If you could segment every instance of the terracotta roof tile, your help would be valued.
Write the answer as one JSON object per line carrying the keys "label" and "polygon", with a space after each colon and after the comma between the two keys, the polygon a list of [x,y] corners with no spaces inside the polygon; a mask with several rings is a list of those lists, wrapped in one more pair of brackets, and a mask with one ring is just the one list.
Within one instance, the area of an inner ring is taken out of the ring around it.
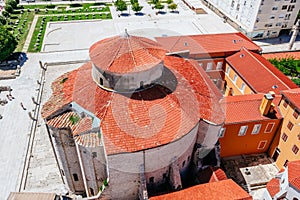
{"label": "terracotta roof tile", "polygon": [[227,178],[227,177],[225,173],[222,169],[218,168],[209,167],[203,170],[198,173],[198,179],[200,183],[217,182],[217,181],[226,180]]}
{"label": "terracotta roof tile", "polygon": [[101,140],[101,136],[99,132],[88,132],[88,133],[77,135],[74,138],[77,144],[87,147],[96,147],[102,145]]}
{"label": "terracotta roof tile", "polygon": [[171,200],[169,199],[176,200],[200,200],[198,199],[205,200],[250,200],[253,198],[245,191],[232,180],[230,179],[226,179],[228,180],[222,180],[222,181],[203,184],[202,184],[185,189],[175,192],[159,196],[151,197],[150,200]]}
{"label": "terracotta roof tile", "polygon": [[261,48],[254,43],[248,38],[240,32],[238,33],[233,33],[211,34],[207,34],[184,36],[157,37],[156,40],[166,49],[171,52],[176,52],[180,51],[189,50],[191,54],[196,56],[194,57],[211,57],[211,54],[221,53],[223,56],[233,54],[231,53],[237,52],[243,47],[253,51],[261,51]]}
{"label": "terracotta roof tile", "polygon": [[[261,115],[259,108],[261,104],[264,94],[248,94],[250,95],[245,95],[229,96],[225,97],[221,100],[221,104],[223,104],[225,111],[226,115],[225,116],[225,124],[235,123],[242,122],[253,121],[266,120],[271,118]],[[276,95],[273,101],[274,105],[278,105],[279,101],[280,101],[281,97],[280,95]],[[277,106],[275,106],[276,116],[278,119],[282,118],[281,114],[278,111]]]}
{"label": "terracotta roof tile", "polygon": [[92,45],[90,49],[90,57],[95,66],[102,70],[117,73],[126,73],[142,71],[146,70],[160,63],[163,59],[165,55],[166,51],[158,44],[156,42],[146,38],[134,36],[117,36],[110,38],[99,41]]}
{"label": "terracotta roof tile", "polygon": [[292,102],[292,104],[298,108],[299,110],[300,108],[300,88],[295,89],[282,91],[282,93],[288,100]]}
{"label": "terracotta roof tile", "polygon": [[298,190],[300,190],[300,160],[296,160],[298,161],[292,161],[288,162],[288,179],[290,184]]}
{"label": "terracotta roof tile", "polygon": [[[251,88],[258,93],[268,93],[269,91],[273,91],[277,94],[280,94],[280,91],[290,89],[297,88],[297,85],[295,84],[281,72],[268,61],[264,58],[258,54],[252,52],[244,48],[239,52],[226,58],[226,60],[230,65]],[[273,87],[276,86],[276,88]]]}
{"label": "terracotta roof tile", "polygon": [[[94,82],[91,75],[91,62],[63,76],[68,78],[61,88],[61,83],[57,81],[52,85],[56,93],[51,97],[50,101],[56,102],[56,108],[60,109],[63,104],[66,100],[75,102],[88,111],[94,113],[100,120],[100,125],[106,148],[108,154],[114,154],[124,152],[132,152],[167,144],[180,138],[189,132],[196,125],[200,118],[202,118],[217,124],[223,122],[224,118],[222,111],[219,105],[219,100],[220,94],[216,94],[216,90],[210,88],[209,84],[212,84],[204,72],[196,68],[192,62],[179,58],[169,56],[165,58],[165,65],[168,69],[164,73],[164,79],[159,81],[169,86],[165,87],[157,85],[149,89],[131,94],[121,94],[107,91],[100,88]],[[44,118],[50,117],[53,112],[44,112]]]}
{"label": "terracotta roof tile", "polygon": [[267,183],[266,188],[267,189],[269,193],[272,198],[280,191],[280,180],[276,178],[273,178]]}
{"label": "terracotta roof tile", "polygon": [[275,59],[289,58],[300,59],[300,51],[296,51],[290,52],[290,51],[288,52],[284,52],[270,53],[266,53],[262,54],[263,57],[267,59],[272,59],[277,58]]}

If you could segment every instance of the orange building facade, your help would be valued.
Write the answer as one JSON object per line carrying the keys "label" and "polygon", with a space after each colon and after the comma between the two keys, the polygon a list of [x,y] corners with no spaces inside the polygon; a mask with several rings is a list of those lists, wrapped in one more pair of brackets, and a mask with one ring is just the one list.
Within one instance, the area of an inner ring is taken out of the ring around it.
{"label": "orange building facade", "polygon": [[298,160],[300,159],[300,154],[299,150],[300,146],[300,115],[299,117],[300,109],[300,88],[282,92],[282,98],[279,104],[279,109],[283,117],[283,121],[281,126],[276,137],[273,142],[270,149],[269,154],[274,160],[279,168],[282,168],[287,165],[288,162]]}
{"label": "orange building facade", "polygon": [[[225,123],[219,134],[220,139],[219,139],[221,147],[221,157],[235,156],[243,154],[249,154],[262,153],[267,151],[281,123],[282,117],[278,111],[271,106],[280,100],[280,96],[273,96],[270,94],[266,95],[260,94],[253,94],[251,95],[233,96],[225,97],[222,101],[226,109]],[[269,102],[269,106],[264,107],[264,102]],[[272,97],[266,100],[266,96]],[[263,110],[267,110],[265,116]]]}

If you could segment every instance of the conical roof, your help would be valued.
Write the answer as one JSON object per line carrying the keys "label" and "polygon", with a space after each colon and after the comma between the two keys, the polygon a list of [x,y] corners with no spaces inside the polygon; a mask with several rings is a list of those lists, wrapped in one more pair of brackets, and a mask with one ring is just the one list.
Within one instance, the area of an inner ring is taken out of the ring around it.
{"label": "conical roof", "polygon": [[143,37],[133,36],[129,35],[126,31],[124,35],[108,38],[97,42],[91,46],[89,51],[91,60],[96,67],[104,71],[108,71],[114,73],[122,74],[127,73],[138,72],[147,70],[155,66],[161,62],[165,56],[166,50],[162,47],[156,42],[152,40]]}

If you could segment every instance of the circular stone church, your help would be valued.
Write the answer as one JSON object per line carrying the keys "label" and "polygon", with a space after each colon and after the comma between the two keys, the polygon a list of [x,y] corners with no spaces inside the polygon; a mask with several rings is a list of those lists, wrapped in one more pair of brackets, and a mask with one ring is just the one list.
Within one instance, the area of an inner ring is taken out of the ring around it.
{"label": "circular stone church", "polygon": [[223,114],[218,102],[222,96],[195,60],[181,58],[177,55],[170,54],[160,45],[155,41],[142,37],[132,36],[125,32],[125,34],[105,39],[97,42],[91,46],[90,53],[91,61],[78,68],[59,77],[52,84],[53,93],[49,100],[43,105],[42,113],[54,148],[61,174],[71,192],[85,195],[89,197],[101,197],[109,199],[146,199],[149,194],[160,189],[162,185],[169,185],[172,190],[181,189],[185,177],[188,173],[189,167],[192,163],[196,166],[216,145],[218,138],[218,132],[223,122]]}

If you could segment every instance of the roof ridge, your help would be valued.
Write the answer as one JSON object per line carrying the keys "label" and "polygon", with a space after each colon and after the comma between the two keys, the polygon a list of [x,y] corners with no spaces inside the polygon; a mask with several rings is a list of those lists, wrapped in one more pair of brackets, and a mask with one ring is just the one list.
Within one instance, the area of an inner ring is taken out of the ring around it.
{"label": "roof ridge", "polygon": [[[133,49],[131,43],[131,39],[130,41],[131,36],[127,37],[126,37],[129,48],[129,53],[130,53],[134,63],[135,69],[137,66],[137,62],[136,64],[135,56],[133,52]],[[137,40],[139,41],[138,37]],[[143,48],[144,50],[144,47]]]}
{"label": "roof ridge", "polygon": [[[265,69],[271,73],[274,77],[277,77],[275,78],[285,85],[287,88],[291,89],[287,84],[280,79],[270,70],[258,59],[249,51],[247,51],[249,50],[245,48],[245,51],[249,53],[251,56],[252,57],[264,67],[264,69]],[[264,59],[266,58],[261,57]]]}

